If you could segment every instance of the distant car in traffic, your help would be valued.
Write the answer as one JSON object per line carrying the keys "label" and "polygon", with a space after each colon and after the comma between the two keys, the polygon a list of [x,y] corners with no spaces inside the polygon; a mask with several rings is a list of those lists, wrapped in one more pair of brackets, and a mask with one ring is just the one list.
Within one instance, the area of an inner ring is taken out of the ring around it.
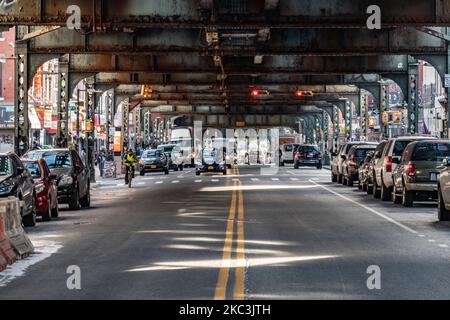
{"label": "distant car in traffic", "polygon": [[43,221],[49,221],[53,218],[57,218],[59,214],[58,204],[57,189],[56,181],[57,177],[56,173],[51,173],[44,159],[40,159],[36,160],[22,160],[25,167],[30,173],[35,183],[36,211],[37,216],[41,216]]}
{"label": "distant car in traffic", "polygon": [[90,177],[88,168],[84,164],[78,153],[74,150],[68,149],[52,149],[48,150],[35,150],[27,152],[23,158],[26,159],[44,159],[46,162],[51,173],[57,174],[57,184],[58,204],[68,204],[71,210],[77,210],[90,207]]}
{"label": "distant car in traffic", "polygon": [[156,149],[157,150],[147,150],[143,151],[141,157],[139,161],[139,167],[140,175],[143,176],[148,172],[164,172],[166,175],[169,174],[170,162],[169,158],[164,151]]}
{"label": "distant car in traffic", "polygon": [[169,163],[169,168],[174,171],[183,170],[184,165],[183,162],[183,152],[180,147],[180,146],[173,144],[167,144],[163,145],[158,145],[157,150],[164,152],[168,159]]}
{"label": "distant car in traffic", "polygon": [[357,141],[354,141],[341,145],[336,153],[332,153],[331,170],[331,178],[332,182],[344,183],[343,163],[347,159],[350,148],[356,145],[360,145],[364,144],[368,145],[373,144],[378,144],[375,142]]}
{"label": "distant car in traffic", "polygon": [[418,141],[408,144],[403,153],[402,157],[393,173],[393,203],[401,203],[406,207],[412,207],[415,200],[424,200],[437,199],[438,193],[438,181],[442,167],[443,160],[450,156],[450,140],[425,140],[423,141]]}
{"label": "distant car in traffic", "polygon": [[342,165],[343,169],[342,169],[344,177],[343,178],[343,184],[352,187],[355,181],[359,181],[359,168],[363,162],[368,152],[371,152],[375,150],[377,146],[376,144],[363,144],[361,145],[356,145],[351,147],[347,157],[344,161]]}
{"label": "distant car in traffic", "polygon": [[280,154],[280,166],[284,166],[286,163],[293,164],[294,162],[294,158],[296,151],[299,146],[299,144],[285,144],[280,146],[281,153]]}
{"label": "distant car in traffic", "polygon": [[200,175],[201,173],[212,172],[220,172],[224,175],[228,174],[227,173],[227,167],[225,159],[225,156],[221,150],[216,148],[203,148],[196,160],[196,176]]}
{"label": "distant car in traffic", "polygon": [[11,196],[17,197],[24,202],[24,206],[21,207],[21,211],[22,221],[25,226],[35,226],[36,222],[35,190],[34,182],[30,173],[19,158],[15,153],[2,153],[0,156],[0,198],[5,198]]}
{"label": "distant car in traffic", "polygon": [[390,200],[394,183],[393,180],[392,174],[400,160],[404,150],[408,144],[415,141],[435,139],[435,138],[424,136],[403,136],[389,139],[382,152],[377,154],[377,160],[374,166],[374,187],[373,194],[375,198],[380,198],[384,201]]}
{"label": "distant car in traffic", "polygon": [[375,151],[371,151],[367,153],[358,170],[358,178],[359,176],[358,183],[358,189],[362,190],[363,191],[367,191],[367,187],[369,183],[369,179],[370,165]]}
{"label": "distant car in traffic", "polygon": [[443,159],[441,170],[438,179],[437,189],[438,197],[438,221],[450,221],[450,156]]}
{"label": "distant car in traffic", "polygon": [[317,145],[299,145],[295,154],[294,167],[296,170],[301,166],[313,166],[318,169],[322,169],[322,155]]}

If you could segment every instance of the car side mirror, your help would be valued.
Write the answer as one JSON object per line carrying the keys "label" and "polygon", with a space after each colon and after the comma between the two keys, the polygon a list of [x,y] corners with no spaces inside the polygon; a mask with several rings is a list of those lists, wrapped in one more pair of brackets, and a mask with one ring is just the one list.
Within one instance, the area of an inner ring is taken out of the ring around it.
{"label": "car side mirror", "polygon": [[397,164],[401,163],[400,162],[400,158],[397,157],[393,157],[395,158],[392,158],[392,163]]}
{"label": "car side mirror", "polygon": [[445,159],[444,157],[442,164],[444,165],[442,166],[449,167],[450,165],[450,157],[446,157]]}
{"label": "car side mirror", "polygon": [[51,173],[48,175],[48,179],[51,180],[56,180],[57,179],[57,175],[55,173]]}

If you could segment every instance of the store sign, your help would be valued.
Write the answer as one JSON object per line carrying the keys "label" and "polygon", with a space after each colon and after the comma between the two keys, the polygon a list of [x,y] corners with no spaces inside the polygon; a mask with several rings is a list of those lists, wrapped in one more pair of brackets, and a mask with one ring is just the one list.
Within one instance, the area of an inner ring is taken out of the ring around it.
{"label": "store sign", "polygon": [[52,114],[52,110],[45,110],[44,113],[44,128],[49,129],[53,128],[52,127],[52,121],[53,123]]}

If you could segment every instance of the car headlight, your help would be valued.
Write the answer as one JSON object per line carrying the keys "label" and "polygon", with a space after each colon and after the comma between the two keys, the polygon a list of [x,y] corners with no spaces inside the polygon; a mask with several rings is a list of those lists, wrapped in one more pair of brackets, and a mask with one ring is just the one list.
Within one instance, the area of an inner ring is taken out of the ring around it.
{"label": "car headlight", "polygon": [[73,181],[73,178],[70,176],[63,176],[60,181],[59,184],[60,185],[72,185]]}
{"label": "car headlight", "polygon": [[4,181],[6,182],[1,183],[0,186],[0,194],[9,194],[12,190],[14,188],[14,184]]}
{"label": "car headlight", "polygon": [[146,163],[146,161],[144,160],[140,160],[139,163],[141,165],[145,165]]}
{"label": "car headlight", "polygon": [[42,192],[43,190],[44,192],[45,186],[44,184],[38,184],[35,186],[35,190],[36,194],[38,194]]}

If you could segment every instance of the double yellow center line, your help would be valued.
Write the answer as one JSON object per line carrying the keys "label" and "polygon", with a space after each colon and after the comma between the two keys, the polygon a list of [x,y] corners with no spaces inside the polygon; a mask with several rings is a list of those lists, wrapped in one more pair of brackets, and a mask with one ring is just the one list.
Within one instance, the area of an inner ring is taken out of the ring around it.
{"label": "double yellow center line", "polygon": [[[239,187],[241,182],[234,182],[233,186],[234,186],[231,198],[231,202],[227,224],[225,240],[223,250],[222,261],[216,286],[215,293],[215,300],[225,300],[227,296],[226,297],[227,288],[230,276],[230,269],[234,268],[234,278],[233,300],[243,300],[245,296],[244,292],[245,272],[245,266],[244,225],[244,209],[243,194]],[[232,260],[234,234],[234,227],[236,220],[236,208],[237,210],[237,241],[234,260]],[[234,173],[238,174],[239,170],[234,167]]]}

